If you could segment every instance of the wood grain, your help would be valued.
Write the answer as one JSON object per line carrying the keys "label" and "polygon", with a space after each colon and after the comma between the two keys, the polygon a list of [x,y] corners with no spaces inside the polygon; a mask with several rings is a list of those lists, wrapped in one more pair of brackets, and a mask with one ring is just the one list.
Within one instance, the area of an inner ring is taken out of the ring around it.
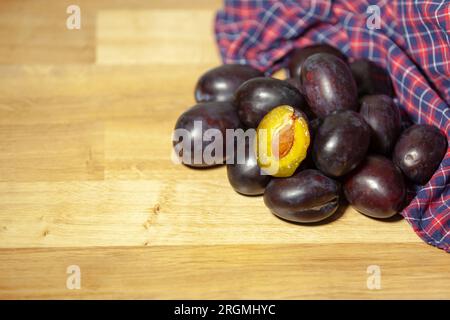
{"label": "wood grain", "polygon": [[[448,297],[450,290],[450,278],[442,275],[448,274],[448,258],[446,253],[433,251],[420,244],[389,244],[381,246],[377,244],[330,244],[321,246],[313,245],[248,245],[226,246],[173,246],[137,248],[132,247],[77,249],[0,249],[0,297],[9,299],[18,298],[118,298],[209,299],[213,298],[232,299],[266,299],[281,298],[285,299],[346,298],[368,299],[387,298],[415,299]],[[375,264],[381,267],[381,290],[367,290],[367,267]],[[67,268],[70,264],[79,266],[81,273],[81,290],[66,289]]]}
{"label": "wood grain", "polygon": [[[181,38],[183,33],[181,27],[191,26],[191,31],[200,31],[202,35],[212,39],[212,32],[206,33],[211,30],[212,20],[204,21],[205,15],[213,16],[214,10],[221,6],[221,0],[198,0],[194,1],[162,0],[143,1],[139,0],[79,0],[75,2],[71,0],[25,0],[21,1],[3,0],[0,3],[0,64],[38,63],[63,65],[73,63],[95,63],[97,50],[96,35],[98,28],[98,16],[114,14],[111,10],[129,12],[133,15],[142,16],[142,11],[149,10],[162,13],[162,15],[153,15],[162,25],[152,25],[151,33],[164,32],[165,28],[170,27],[163,38],[157,39],[167,43],[163,51],[166,55],[169,49],[167,41]],[[82,16],[80,30],[67,30],[66,25],[66,8],[74,3],[80,7]],[[199,36],[196,44],[200,42],[213,49],[202,51],[207,55],[216,59],[214,43],[210,41],[206,44],[207,39]],[[182,20],[173,19],[177,16],[163,15],[175,11],[180,15],[180,9],[182,14],[191,14]],[[106,27],[118,31],[113,20],[99,27],[104,31]],[[174,59],[176,50],[186,50],[180,44],[175,43],[171,55]],[[116,22],[124,26],[130,21],[125,14]],[[183,42],[184,46],[188,45],[191,51],[198,52],[194,43]],[[133,51],[135,57],[143,56],[143,52],[139,49]],[[135,25],[131,25],[134,31],[143,32],[143,27],[136,30]],[[153,47],[158,50],[160,43],[156,43]],[[201,17],[200,21],[193,20],[192,17]],[[122,37],[115,39],[122,41],[127,40]],[[109,59],[119,59],[119,57],[110,56]],[[101,47],[101,53],[106,50]],[[163,55],[158,59],[165,59]],[[163,17],[168,20],[158,19]],[[125,60],[125,56],[120,59]]]}
{"label": "wood grain", "polygon": [[[212,34],[214,12],[210,10],[185,10],[143,10],[137,11],[113,10],[99,12],[97,20],[96,41],[97,47],[96,60],[98,64],[144,64],[150,63],[157,64],[197,65],[214,66],[220,63],[214,45],[214,38]],[[173,49],[176,43],[176,50]]]}
{"label": "wood grain", "polygon": [[[264,207],[261,197],[244,197],[235,193],[227,183],[225,168],[194,170],[173,163],[171,159],[171,133],[178,115],[194,103],[193,88],[199,75],[219,62],[212,32],[212,18],[221,1],[80,1],[84,24],[81,31],[68,31],[64,26],[68,1],[44,0],[40,1],[2,1],[0,7],[0,298],[306,298],[450,298],[449,255],[423,243],[403,219],[384,222],[368,218],[348,207],[327,224],[312,226],[293,225],[277,219]],[[66,289],[66,267],[72,264],[80,265],[82,273],[82,290]],[[369,290],[366,285],[368,265],[379,265],[382,273],[382,290]]]}

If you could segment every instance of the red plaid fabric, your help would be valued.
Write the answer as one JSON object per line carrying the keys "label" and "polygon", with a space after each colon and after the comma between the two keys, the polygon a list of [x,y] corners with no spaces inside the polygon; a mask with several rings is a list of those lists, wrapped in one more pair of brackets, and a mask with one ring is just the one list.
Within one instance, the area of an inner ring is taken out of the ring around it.
{"label": "red plaid fabric", "polygon": [[[390,74],[397,96],[396,102],[409,116],[414,122],[431,124],[440,128],[449,139],[450,131],[450,5],[449,0],[418,1],[382,0],[378,1],[360,0],[351,1],[343,0],[251,0],[227,0],[223,9],[217,13],[215,26],[216,38],[224,63],[249,64],[269,74],[285,65],[287,55],[292,49],[316,43],[326,43],[337,47],[351,59],[368,58],[385,68]],[[402,214],[422,239],[428,243],[450,252],[450,148],[430,182],[423,186],[415,186],[415,196]],[[368,18],[373,15],[368,7],[374,5],[378,6],[380,13],[380,29],[368,29],[367,24]]]}

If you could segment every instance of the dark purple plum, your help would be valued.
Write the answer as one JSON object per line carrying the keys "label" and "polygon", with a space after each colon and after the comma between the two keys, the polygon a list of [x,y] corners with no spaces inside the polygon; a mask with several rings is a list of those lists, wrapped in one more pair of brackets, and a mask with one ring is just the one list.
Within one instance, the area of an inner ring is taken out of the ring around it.
{"label": "dark purple plum", "polygon": [[298,170],[311,169],[316,169],[316,167],[314,163],[312,153],[311,151],[314,144],[314,140],[319,128],[322,123],[323,120],[318,118],[314,118],[313,120],[309,121],[308,128],[309,126],[310,138],[310,145],[309,150],[306,157],[302,162],[299,167]]}
{"label": "dark purple plum", "polygon": [[308,169],[297,173],[289,178],[274,178],[268,184],[264,193],[264,201],[266,206],[270,209],[272,213],[283,219],[294,222],[307,223],[312,223],[324,220],[336,212],[339,205],[340,186],[339,183],[321,173],[317,170]]}
{"label": "dark purple plum", "polygon": [[354,78],[357,84],[359,98],[365,95],[384,94],[393,97],[394,93],[392,83],[389,75],[384,69],[373,62],[369,60],[365,59],[359,59],[349,64]]}
{"label": "dark purple plum", "polygon": [[[223,164],[226,159],[226,145],[235,141],[226,141],[226,129],[236,129],[241,127],[240,122],[235,109],[231,102],[208,102],[206,103],[200,103],[192,107],[180,115],[176,123],[174,132],[173,145],[175,148],[175,152],[180,158],[183,164],[193,167],[209,167],[220,164]],[[208,145],[212,145],[215,141],[215,136],[209,137],[211,141],[208,140],[204,132],[214,134],[219,132],[222,140],[220,144],[223,148],[216,148],[222,152],[222,157],[220,157],[213,151],[209,153],[206,152]],[[212,154],[216,159],[212,162],[204,157],[205,154]],[[214,133],[208,129],[215,129]],[[176,149],[182,147],[180,150]]]}
{"label": "dark purple plum", "polygon": [[311,110],[315,113],[317,117],[323,118],[332,112],[338,110],[352,110],[356,111],[358,107],[357,94],[357,88],[350,69],[346,62],[332,54],[324,53],[318,53],[308,57],[304,62],[302,66],[301,81],[301,85],[303,89],[303,93]]}
{"label": "dark purple plum", "polygon": [[335,177],[343,176],[355,168],[364,158],[368,150],[370,142],[370,128],[360,114],[356,112],[348,110],[336,111],[325,118],[319,128],[314,138],[314,142],[312,152],[314,162],[317,168],[327,175]]}
{"label": "dark purple plum", "polygon": [[230,183],[234,190],[240,194],[252,196],[257,195],[263,195],[266,186],[271,179],[271,176],[266,174],[262,174],[261,170],[257,163],[256,154],[254,148],[249,146],[247,141],[243,146],[244,155],[238,156],[237,148],[235,148],[234,159],[233,164],[227,164],[227,176]]}
{"label": "dark purple plum", "polygon": [[255,78],[247,81],[239,87],[235,95],[235,105],[237,109],[238,115],[242,123],[248,128],[256,128],[263,117],[270,111],[276,107],[283,105],[288,105],[296,109],[306,113],[307,109],[307,105],[301,93],[292,85],[285,81],[266,77],[268,78]]}
{"label": "dark purple plum", "polygon": [[436,127],[429,125],[413,125],[404,131],[396,143],[393,155],[393,161],[412,182],[423,185],[427,183],[437,169],[445,154],[447,149],[447,140],[444,134]]}
{"label": "dark purple plum", "polygon": [[414,123],[410,118],[406,111],[403,109],[399,109],[401,117],[401,130],[402,132],[413,125],[414,125]]}
{"label": "dark purple plum", "polygon": [[294,78],[299,78],[300,76],[303,62],[310,56],[317,53],[327,53],[332,54],[336,56],[345,61],[346,61],[346,57],[341,51],[336,48],[329,45],[323,44],[317,44],[302,48],[298,48],[293,51],[290,56],[288,65],[287,69],[289,77]]}
{"label": "dark purple plum", "polygon": [[199,79],[196,85],[195,92],[195,98],[197,102],[222,101],[232,101],[234,98],[234,93],[241,84],[250,79],[265,76],[262,72],[250,66],[246,65],[231,64],[229,65],[223,65],[212,69],[203,74]]}
{"label": "dark purple plum", "polygon": [[299,90],[300,93],[302,93],[302,89],[301,85],[300,78],[288,78],[284,81],[286,81],[290,84],[292,85]]}
{"label": "dark purple plum", "polygon": [[360,113],[371,128],[371,151],[385,155],[390,155],[394,147],[398,137],[401,132],[401,115],[399,110],[390,97],[386,95],[369,95],[363,97],[361,100],[361,104]]}
{"label": "dark purple plum", "polygon": [[311,135],[311,136],[313,139],[316,135],[319,129],[319,128],[323,122],[323,119],[317,118],[315,118],[309,122],[309,127]]}
{"label": "dark purple plum", "polygon": [[[306,99],[304,99],[304,105],[302,108],[302,110],[308,118],[309,120],[314,119],[317,117],[316,116],[311,110],[306,101]],[[303,96],[300,80],[299,78],[288,78],[284,81],[286,81],[297,89],[302,95]]]}
{"label": "dark purple plum", "polygon": [[388,159],[382,156],[368,156],[364,162],[345,179],[344,186],[344,194],[350,204],[358,211],[368,216],[376,218],[387,218],[391,217],[400,211],[404,204],[406,193],[405,183],[402,175],[399,169]]}

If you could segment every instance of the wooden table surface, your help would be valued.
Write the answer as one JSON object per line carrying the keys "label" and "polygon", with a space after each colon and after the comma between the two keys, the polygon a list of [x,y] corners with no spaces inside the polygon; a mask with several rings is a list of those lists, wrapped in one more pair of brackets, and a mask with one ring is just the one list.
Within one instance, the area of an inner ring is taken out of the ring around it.
{"label": "wooden table surface", "polygon": [[[81,30],[66,29],[67,7],[73,2],[64,0],[16,1],[0,1],[0,298],[229,298],[450,298],[450,255],[421,242],[404,219],[381,223],[348,209],[335,221],[321,226],[298,226],[281,221],[270,214],[259,197],[246,198],[233,192],[227,181],[225,167],[200,172],[171,162],[171,131],[179,114],[194,103],[193,88],[198,77],[205,70],[220,63],[212,32],[213,13],[221,6],[220,1],[155,0],[151,1],[77,1],[81,9]],[[81,289],[67,289],[67,268],[72,265],[80,266]],[[381,290],[372,290],[367,287],[368,269],[373,264],[381,270]]]}

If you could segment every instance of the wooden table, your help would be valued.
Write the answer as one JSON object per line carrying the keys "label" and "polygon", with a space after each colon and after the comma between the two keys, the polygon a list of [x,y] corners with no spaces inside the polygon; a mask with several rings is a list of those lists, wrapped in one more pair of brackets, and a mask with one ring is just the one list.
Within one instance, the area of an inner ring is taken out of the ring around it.
{"label": "wooden table", "polygon": [[[269,214],[260,197],[247,198],[234,193],[227,181],[225,168],[200,171],[173,164],[171,160],[171,131],[179,114],[194,103],[193,90],[197,77],[205,70],[220,63],[212,32],[213,13],[221,5],[220,1],[182,1],[178,0],[130,1],[78,1],[82,19],[81,30],[66,29],[67,7],[73,2],[64,0],[18,1],[0,2],[0,298],[17,298],[337,298],[450,298],[450,255],[421,242],[406,221],[379,222],[361,215],[349,208],[332,223],[319,226],[299,226],[286,223]],[[373,264],[381,270],[381,290],[372,290],[367,287],[368,269]],[[81,274],[80,290],[67,288],[68,268],[72,265],[79,266]]]}

